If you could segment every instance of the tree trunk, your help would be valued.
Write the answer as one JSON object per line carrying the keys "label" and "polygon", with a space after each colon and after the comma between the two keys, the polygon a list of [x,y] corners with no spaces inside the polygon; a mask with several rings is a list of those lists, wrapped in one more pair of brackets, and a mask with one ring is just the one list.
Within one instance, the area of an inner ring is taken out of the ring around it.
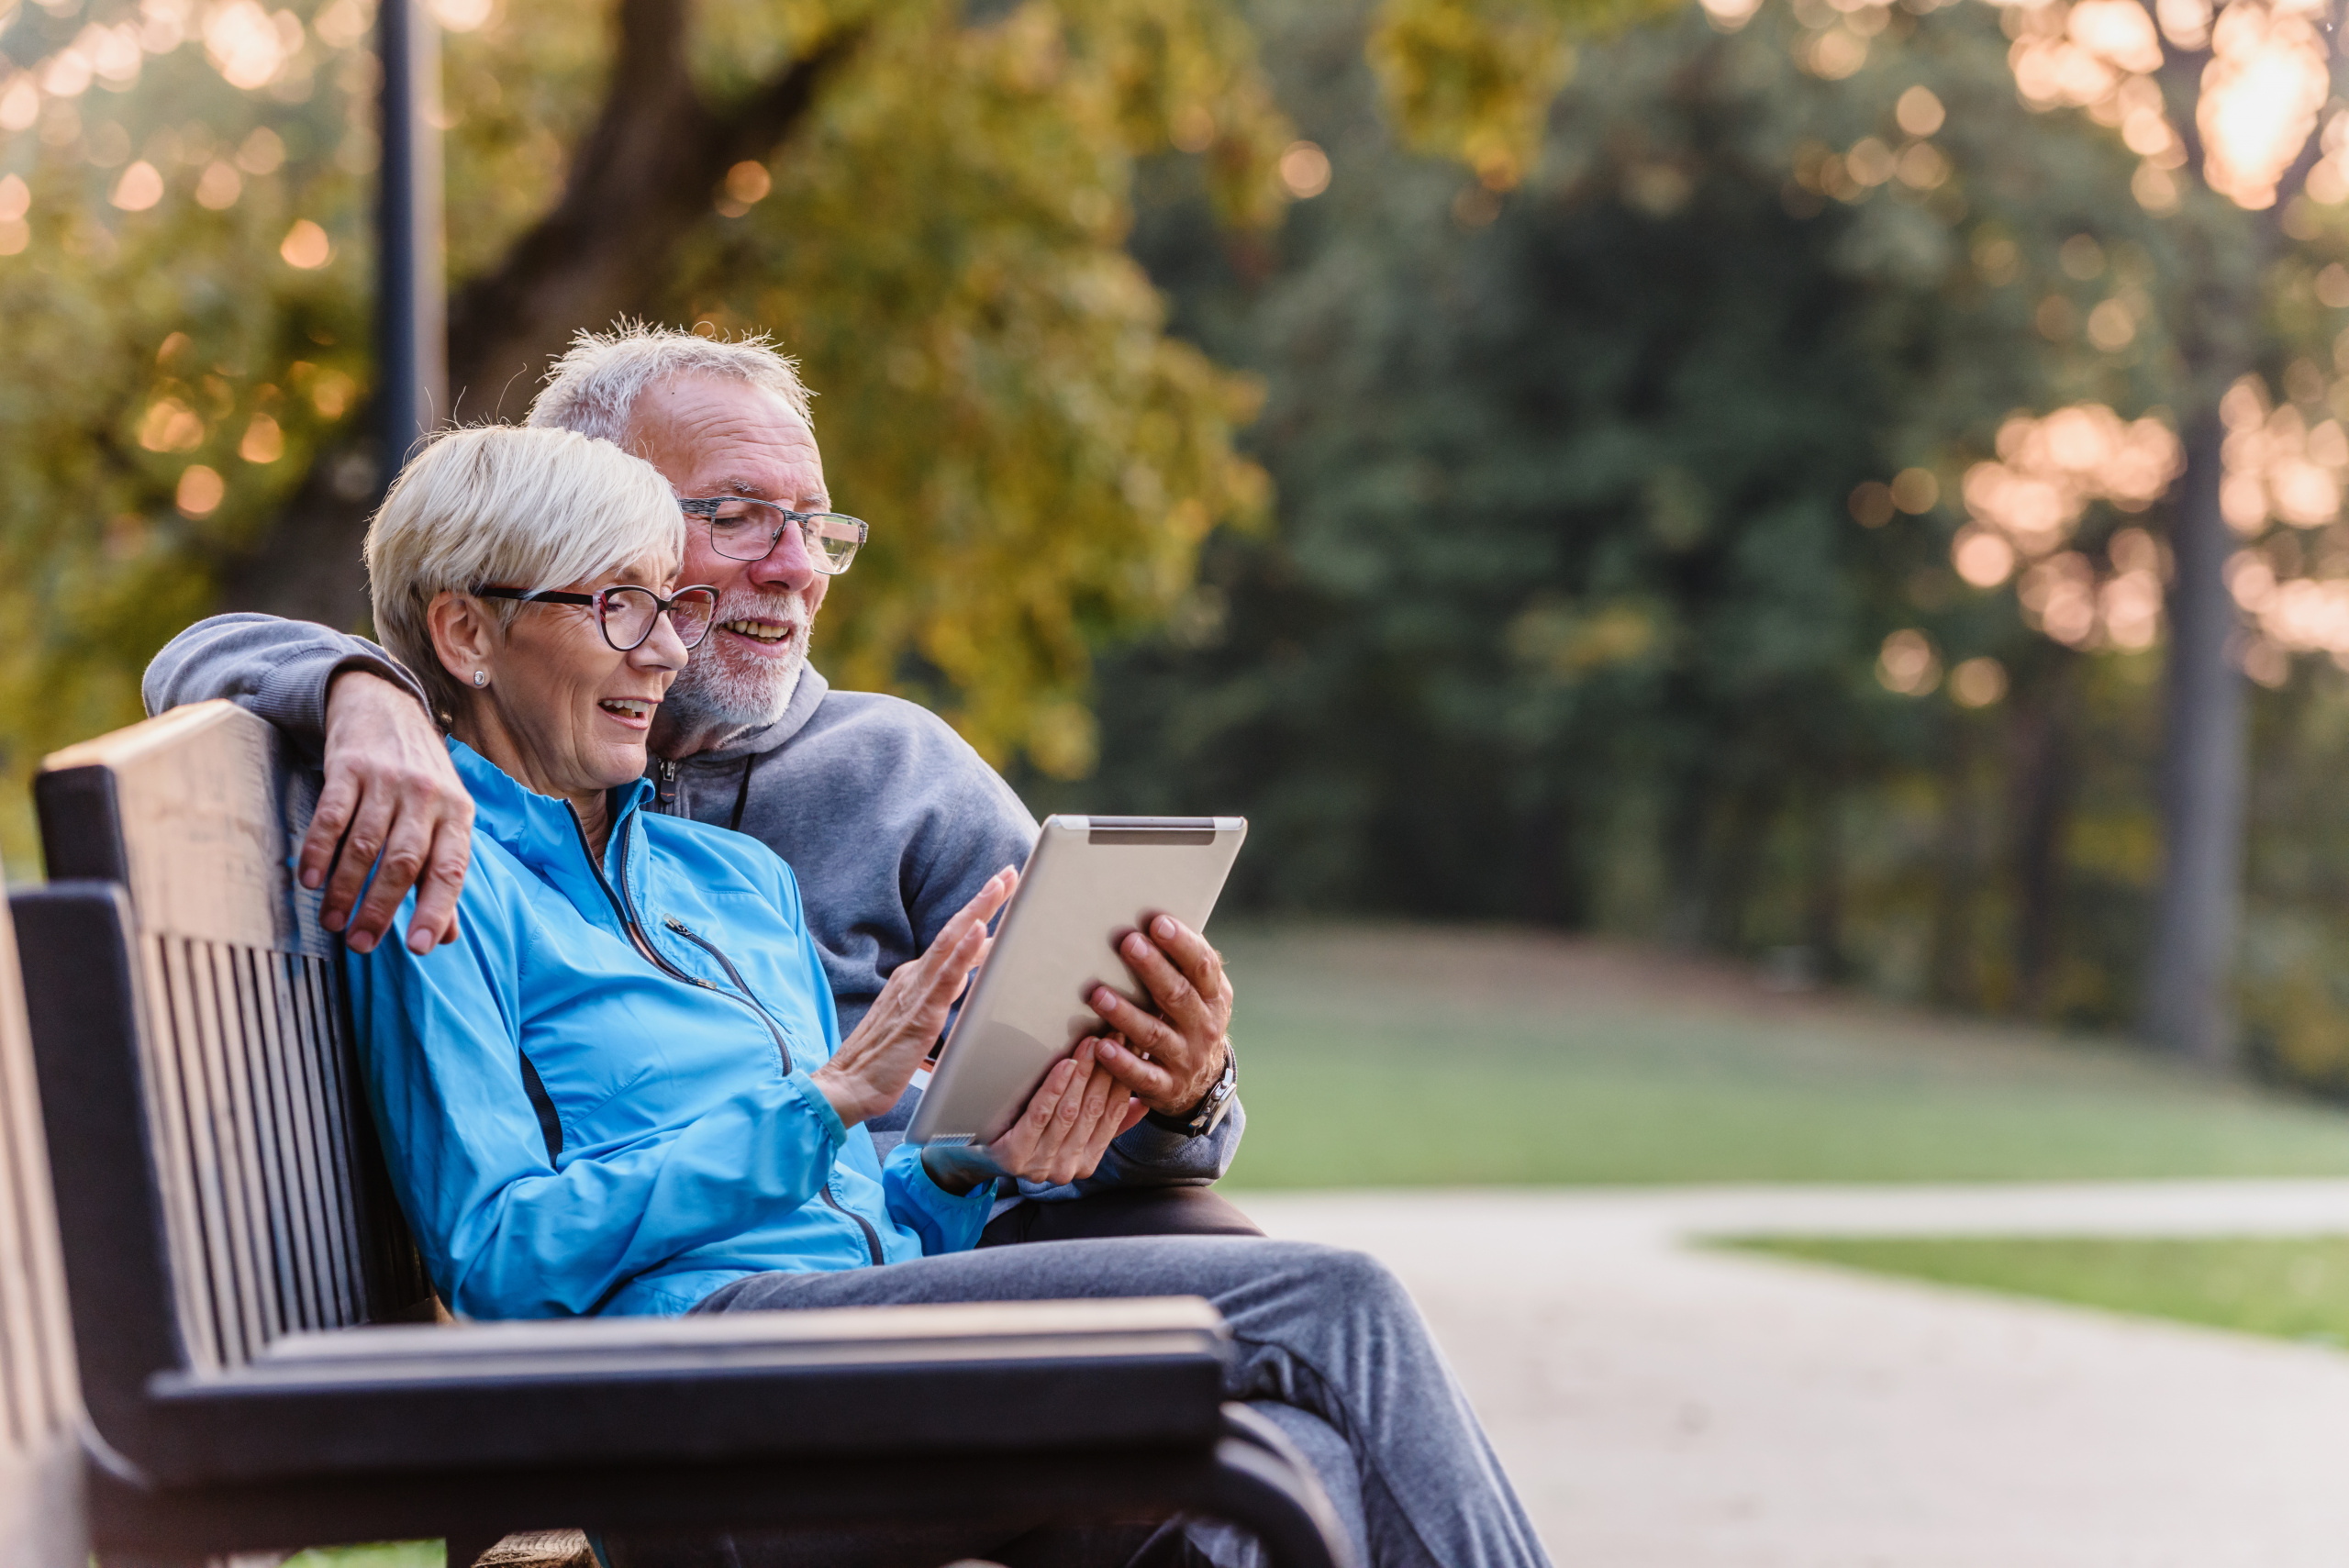
{"label": "tree trunk", "polygon": [[2074,785],[2074,762],[2071,732],[2076,656],[2058,649],[2049,676],[2037,684],[2032,701],[2017,707],[2010,733],[2014,872],[2017,911],[2014,962],[2016,1011],[2026,1017],[2043,1017],[2053,1006],[2058,959],[2065,841]]}
{"label": "tree trunk", "polygon": [[534,394],[548,361],[580,329],[602,329],[658,295],[682,234],[709,219],[718,185],[734,163],[766,161],[812,106],[816,87],[862,37],[854,31],[836,35],[722,114],[704,104],[692,81],[686,59],[690,0],[620,0],[612,79],[603,111],[574,155],[563,195],[554,208],[518,240],[499,266],[466,283],[449,303],[450,384],[452,410],[461,417],[513,417]]}
{"label": "tree trunk", "polygon": [[1976,758],[1978,719],[1953,712],[1945,719],[1946,746],[1942,771],[1942,810],[1936,847],[1937,869],[1928,975],[1928,995],[1935,1003],[1950,1006],[1981,1006],[1979,970],[1976,958],[1976,916],[1980,879],[1977,862],[1981,834]]}
{"label": "tree trunk", "polygon": [[2223,578],[2224,562],[2235,544],[2220,507],[2222,428],[2212,395],[2183,432],[2188,466],[2178,492],[2171,536],[2176,572],[2169,594],[2170,637],[2163,766],[2164,865],[2157,904],[2155,934],[2143,989],[2143,1032],[2168,1051],[2213,1068],[2232,1065],[2237,1054],[2229,989],[2239,909],[2246,770],[2246,706],[2243,681],[2230,654],[2238,616]]}
{"label": "tree trunk", "polygon": [[1845,906],[1845,863],[1842,791],[1822,782],[1809,801],[1805,880],[1804,935],[1814,976],[1830,984],[1843,979],[1848,972],[1842,944]]}

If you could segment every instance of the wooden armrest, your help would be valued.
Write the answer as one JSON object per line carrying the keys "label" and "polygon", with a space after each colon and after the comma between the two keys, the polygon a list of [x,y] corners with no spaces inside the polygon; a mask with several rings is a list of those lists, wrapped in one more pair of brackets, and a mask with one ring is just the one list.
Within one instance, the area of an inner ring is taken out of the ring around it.
{"label": "wooden armrest", "polygon": [[656,1370],[740,1370],[854,1362],[875,1364],[963,1354],[1006,1359],[1092,1353],[1112,1344],[1123,1354],[1156,1346],[1169,1351],[1215,1351],[1229,1336],[1220,1316],[1201,1297],[1171,1296],[1111,1300],[953,1304],[658,1318],[636,1317],[376,1327],[285,1335],[231,1377],[171,1374],[168,1382],[193,1388],[231,1380],[257,1385],[389,1382],[489,1376],[504,1381],[557,1378],[637,1363]]}
{"label": "wooden armrest", "polygon": [[1210,1307],[1193,1297],[1121,1301],[917,1307],[677,1318],[387,1327],[288,1336],[245,1367],[213,1373],[161,1373],[148,1385],[158,1440],[145,1457],[152,1481],[167,1485],[400,1470],[429,1455],[436,1468],[688,1462],[715,1460],[1207,1447],[1216,1441],[1227,1331]]}

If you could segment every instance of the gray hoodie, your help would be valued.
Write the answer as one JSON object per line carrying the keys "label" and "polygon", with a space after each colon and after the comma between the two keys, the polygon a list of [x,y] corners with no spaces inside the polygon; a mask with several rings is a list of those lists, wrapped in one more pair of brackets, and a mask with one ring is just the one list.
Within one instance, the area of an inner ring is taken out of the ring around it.
{"label": "gray hoodie", "polygon": [[[1038,828],[1011,787],[941,718],[921,706],[887,695],[833,691],[815,668],[806,668],[785,713],[775,724],[675,763],[651,759],[658,809],[738,829],[764,842],[793,867],[846,1035],[863,1016],[893,970],[923,951],[943,925],[999,869],[1024,863]],[[243,613],[209,617],[181,633],[150,662],[141,687],[148,712],[223,696],[278,727],[302,759],[316,766],[322,755],[327,691],[334,677],[355,668],[397,683],[425,701],[421,686],[387,651],[369,640],[313,624]],[[1030,1196],[1065,1196],[1103,1184],[1201,1184],[1219,1178],[1236,1153],[1245,1118],[1238,1103],[1215,1131],[1193,1140],[1143,1122],[1119,1139],[1096,1175],[1072,1188],[1028,1189]],[[890,1113],[867,1124],[885,1155],[910,1119],[919,1092],[912,1089]]]}

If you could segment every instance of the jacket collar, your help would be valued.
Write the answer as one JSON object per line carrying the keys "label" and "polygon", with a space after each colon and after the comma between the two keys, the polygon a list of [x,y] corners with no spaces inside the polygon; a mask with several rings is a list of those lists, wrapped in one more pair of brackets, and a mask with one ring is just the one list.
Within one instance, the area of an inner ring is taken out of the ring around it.
{"label": "jacket collar", "polygon": [[737,762],[746,755],[767,752],[782,747],[807,724],[829,691],[829,682],[810,664],[803,664],[799,680],[783,716],[773,724],[741,733],[722,746],[679,761],[681,764]]}
{"label": "jacket collar", "polygon": [[[533,792],[453,736],[446,741],[459,776],[475,803],[475,827],[542,877],[579,870],[585,857],[580,826],[566,802]],[[620,823],[652,794],[651,784],[641,777],[618,788],[609,845],[618,840]]]}

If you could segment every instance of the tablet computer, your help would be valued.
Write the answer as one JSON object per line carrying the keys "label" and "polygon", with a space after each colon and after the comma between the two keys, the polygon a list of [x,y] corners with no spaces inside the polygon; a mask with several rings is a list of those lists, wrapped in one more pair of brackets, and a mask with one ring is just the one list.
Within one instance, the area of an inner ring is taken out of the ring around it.
{"label": "tablet computer", "polygon": [[1170,916],[1203,931],[1247,829],[1243,817],[1047,817],[1013,896],[1001,915],[993,947],[964,1001],[906,1135],[907,1142],[952,1146],[991,1143],[1021,1113],[1049,1070],[1081,1040],[1106,1028],[1085,1000],[1101,984],[1153,1011],[1155,1006],[1116,949],[1124,935],[1160,913]]}

